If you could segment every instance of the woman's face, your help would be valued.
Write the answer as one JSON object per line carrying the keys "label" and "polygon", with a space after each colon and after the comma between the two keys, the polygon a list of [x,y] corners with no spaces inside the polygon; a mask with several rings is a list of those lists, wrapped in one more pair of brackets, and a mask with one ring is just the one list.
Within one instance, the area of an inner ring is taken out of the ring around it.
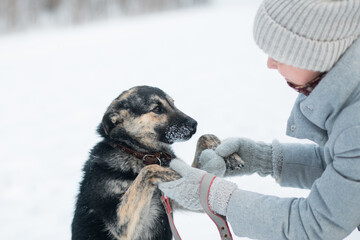
{"label": "woman's face", "polygon": [[320,72],[315,72],[310,70],[302,69],[281,63],[277,61],[272,58],[268,57],[267,66],[270,69],[277,69],[280,74],[284,77],[286,81],[291,83],[297,86],[301,86],[304,85],[317,77],[322,73]]}

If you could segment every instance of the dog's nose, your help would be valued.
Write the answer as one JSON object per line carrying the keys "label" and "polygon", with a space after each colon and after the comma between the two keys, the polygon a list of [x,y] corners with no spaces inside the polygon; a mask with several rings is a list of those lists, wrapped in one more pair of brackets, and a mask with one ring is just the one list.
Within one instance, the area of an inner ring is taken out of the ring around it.
{"label": "dog's nose", "polygon": [[193,120],[195,119],[190,119],[187,124],[192,130],[192,133],[195,133],[196,132],[197,124],[198,124],[197,121]]}

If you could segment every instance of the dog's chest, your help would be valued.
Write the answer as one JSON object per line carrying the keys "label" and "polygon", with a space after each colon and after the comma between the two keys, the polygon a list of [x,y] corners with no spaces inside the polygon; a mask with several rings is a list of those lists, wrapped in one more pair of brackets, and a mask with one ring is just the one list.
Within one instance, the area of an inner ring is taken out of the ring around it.
{"label": "dog's chest", "polygon": [[164,212],[164,208],[161,202],[160,197],[161,199],[160,191],[156,190],[153,195],[151,199],[152,200],[148,202],[148,206],[144,208],[140,216],[140,219],[135,231],[137,233],[136,234],[133,239],[153,239],[153,235],[155,234],[154,229],[158,231],[162,231],[166,230],[167,223],[161,216]]}

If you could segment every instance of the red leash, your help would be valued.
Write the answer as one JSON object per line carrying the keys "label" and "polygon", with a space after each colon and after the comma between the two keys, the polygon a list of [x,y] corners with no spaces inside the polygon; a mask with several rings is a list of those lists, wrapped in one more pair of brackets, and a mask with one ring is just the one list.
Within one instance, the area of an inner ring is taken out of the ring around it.
{"label": "red leash", "polygon": [[169,198],[163,194],[162,193],[161,200],[164,206],[169,222],[172,233],[175,240],[181,240],[181,238],[175,226],[172,215],[172,210],[170,205]]}
{"label": "red leash", "polygon": [[[200,202],[204,210],[216,225],[220,234],[221,240],[232,240],[233,238],[225,216],[219,215],[213,212],[210,208],[208,202],[208,198],[211,185],[216,176],[207,173],[203,177],[200,186],[199,197],[200,195]],[[172,210],[170,205],[169,198],[162,193],[161,200],[166,211],[169,222],[173,236],[175,240],[182,240],[175,226],[172,215]]]}
{"label": "red leash", "polygon": [[219,215],[213,212],[210,208],[209,203],[208,205],[208,200],[210,189],[210,187],[216,176],[206,173],[203,177],[200,185],[200,189],[199,193],[200,197],[200,202],[204,210],[216,225],[218,229],[220,236],[222,240],[232,240],[233,238],[225,216]]}

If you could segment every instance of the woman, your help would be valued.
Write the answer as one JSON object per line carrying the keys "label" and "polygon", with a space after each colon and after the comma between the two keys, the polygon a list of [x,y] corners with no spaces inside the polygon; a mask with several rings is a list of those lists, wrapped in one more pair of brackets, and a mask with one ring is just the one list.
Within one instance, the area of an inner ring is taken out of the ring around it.
{"label": "woman", "polygon": [[[226,216],[237,236],[261,239],[343,239],[353,231],[360,223],[360,39],[360,0],[265,0],[260,7],[255,20],[254,29],[255,41],[263,51],[269,55],[268,64],[269,69],[277,69],[291,87],[300,92],[288,121],[287,136],[311,140],[315,144],[283,144],[274,140],[271,145],[242,138],[234,138],[226,140],[215,150],[204,150],[200,158],[204,170],[217,175],[209,190],[208,206],[215,212]],[[193,210],[200,210],[199,192],[200,182],[205,172],[188,166],[180,160],[175,159],[170,166],[184,177],[176,181],[160,184],[159,188],[168,196],[186,208]],[[225,180],[220,176],[251,174],[255,172],[263,176],[272,175],[281,186],[287,186],[312,189],[307,198],[279,198],[241,190],[233,183]],[[236,151],[245,163],[245,167],[235,173],[226,169],[223,158]]]}

